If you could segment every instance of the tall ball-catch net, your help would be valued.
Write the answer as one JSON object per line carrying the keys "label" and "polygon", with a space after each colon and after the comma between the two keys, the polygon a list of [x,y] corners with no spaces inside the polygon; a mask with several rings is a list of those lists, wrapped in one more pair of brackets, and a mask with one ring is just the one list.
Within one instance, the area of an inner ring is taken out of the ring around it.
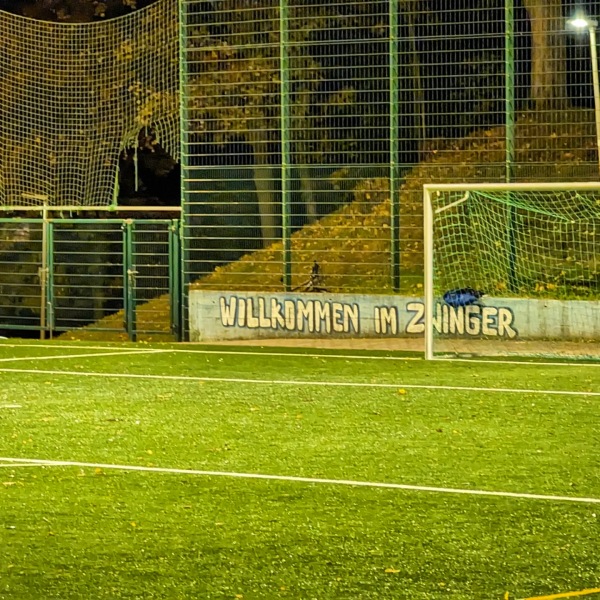
{"label": "tall ball-catch net", "polygon": [[61,24],[37,21],[0,11],[0,205],[7,208],[44,205],[52,207],[100,207],[115,203],[118,189],[119,154],[126,148],[137,147],[139,134],[149,127],[162,146],[176,159],[178,151],[178,45],[176,0],[162,0],[142,10],[113,20],[83,24]]}
{"label": "tall ball-catch net", "polygon": [[592,357],[600,360],[600,183],[571,184],[425,185],[426,309],[426,337],[429,357],[438,353],[513,354]]}

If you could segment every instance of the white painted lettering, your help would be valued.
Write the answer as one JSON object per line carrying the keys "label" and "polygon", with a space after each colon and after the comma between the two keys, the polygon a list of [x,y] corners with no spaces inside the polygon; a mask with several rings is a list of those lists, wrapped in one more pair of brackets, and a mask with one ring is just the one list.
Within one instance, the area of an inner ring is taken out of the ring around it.
{"label": "white painted lettering", "polygon": [[443,314],[442,308],[440,304],[436,304],[435,309],[432,316],[432,326],[435,332],[442,333],[442,312]]}
{"label": "white painted lettering", "polygon": [[424,317],[425,309],[424,304],[419,302],[411,302],[406,305],[407,311],[412,314],[406,327],[406,333],[415,334],[422,334],[425,330]]}
{"label": "white painted lettering", "polygon": [[346,325],[346,331],[349,332],[360,333],[360,328],[359,305],[355,304],[350,305],[345,303],[344,308],[344,321]]}
{"label": "white painted lettering", "polygon": [[442,329],[441,333],[447,334],[449,331],[449,316],[450,308],[447,304],[443,304],[442,307]]}
{"label": "white painted lettering", "polygon": [[259,316],[259,328],[271,328],[271,319],[267,317],[266,312],[265,300],[262,296],[258,298]]}
{"label": "white painted lettering", "polygon": [[495,307],[486,307],[488,306],[482,308],[481,327],[482,334],[488,336],[497,336],[498,332],[496,328],[496,325],[498,309]]}
{"label": "white painted lettering", "polygon": [[237,314],[238,318],[238,327],[246,327],[246,300],[243,298],[238,298],[238,310]]}
{"label": "white painted lettering", "polygon": [[305,322],[307,325],[307,329],[310,333],[314,333],[314,312],[313,301],[311,300],[306,301],[298,300],[297,305],[297,330],[301,331],[305,331]]}
{"label": "white painted lettering", "polygon": [[380,327],[381,333],[385,335],[388,334],[397,335],[398,331],[398,316],[397,307],[391,306],[393,307],[380,307],[380,318],[381,322]]}
{"label": "white painted lettering", "polygon": [[480,307],[477,305],[471,305],[465,307],[466,334],[476,336],[480,334],[481,319],[480,316]]}
{"label": "white painted lettering", "polygon": [[507,308],[498,308],[498,334],[501,336],[505,336],[511,339],[515,339],[518,335],[518,331],[512,327],[514,316],[513,312]]}
{"label": "white painted lettering", "polygon": [[315,328],[317,332],[327,331],[327,333],[331,333],[331,314],[330,310],[331,308],[329,303],[324,303],[324,304],[320,301],[316,300],[314,304],[315,308]]}
{"label": "white painted lettering", "polygon": [[[279,300],[275,297],[243,297],[223,295],[219,297],[220,322],[223,327],[232,327],[297,331],[309,333],[361,333],[360,305],[356,303],[331,302],[315,299],[295,299]],[[515,316],[511,308],[473,305],[455,308],[443,303],[435,303],[433,317],[433,329],[439,334],[516,338],[520,335],[514,325]],[[401,320],[398,306],[375,306],[373,312],[374,323],[368,329],[378,335],[398,335]],[[405,332],[409,334],[422,334],[425,330],[425,305],[416,301],[406,303],[407,321]]]}
{"label": "white painted lettering", "polygon": [[228,304],[225,297],[220,297],[220,306],[221,322],[224,327],[229,327],[234,326],[236,317],[237,299],[234,295],[230,299]]}
{"label": "white painted lettering", "polygon": [[296,312],[296,307],[294,301],[290,300],[285,300],[284,305],[285,325],[286,329],[293,331],[295,328],[296,320],[295,316]]}
{"label": "white painted lettering", "polygon": [[282,306],[280,302],[275,298],[271,298],[271,326],[275,329],[285,329],[285,320],[282,313]]}
{"label": "white painted lettering", "polygon": [[451,307],[449,311],[449,333],[456,334],[464,335],[465,327],[465,312],[463,307]]}
{"label": "white painted lettering", "polygon": [[333,331],[340,333],[345,331],[345,324],[343,320],[343,305],[335,301],[332,305],[332,317]]}
{"label": "white painted lettering", "polygon": [[259,319],[255,316],[254,311],[254,298],[248,298],[246,302],[246,319],[248,328],[259,328]]}

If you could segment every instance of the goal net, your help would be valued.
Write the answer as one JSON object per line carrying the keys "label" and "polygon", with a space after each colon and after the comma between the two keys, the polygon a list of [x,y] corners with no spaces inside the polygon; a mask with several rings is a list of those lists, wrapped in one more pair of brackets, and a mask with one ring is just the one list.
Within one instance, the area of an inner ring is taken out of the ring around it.
{"label": "goal net", "polygon": [[430,184],[424,186],[425,246],[425,330],[426,354],[428,358],[441,355],[517,355],[563,357],[577,357],[600,360],[600,183],[549,183],[545,184]]}
{"label": "goal net", "polygon": [[0,145],[0,206],[6,208],[45,206],[52,207],[100,207],[114,204],[117,196],[119,158],[124,149],[137,147],[139,134],[149,127],[162,147],[176,159],[178,152],[178,65],[177,0],[161,0],[146,8],[122,17],[101,22],[74,24],[42,22],[0,11]]}

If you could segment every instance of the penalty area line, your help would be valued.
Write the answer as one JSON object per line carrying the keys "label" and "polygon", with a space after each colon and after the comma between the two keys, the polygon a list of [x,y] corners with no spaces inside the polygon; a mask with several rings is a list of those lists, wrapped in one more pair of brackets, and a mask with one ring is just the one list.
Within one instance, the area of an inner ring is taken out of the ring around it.
{"label": "penalty area line", "polygon": [[[118,346],[113,343],[107,343],[104,345],[95,345],[87,343],[75,344],[63,343],[55,341],[42,341],[35,343],[25,343],[19,344],[11,343],[7,343],[0,340],[0,348],[25,348],[48,349],[65,349],[92,350],[104,350],[127,351],[135,348],[131,345],[122,344]],[[137,348],[139,349],[141,345],[137,344]]]}
{"label": "penalty area line", "polygon": [[393,483],[338,479],[317,478],[294,476],[203,470],[111,464],[75,461],[59,461],[43,459],[31,459],[11,457],[0,457],[0,461],[25,464],[34,464],[40,466],[73,467],[158,473],[246,479],[280,481],[301,483],[388,489],[422,492],[510,498],[516,499],[595,504],[600,504],[600,498],[593,498],[525,493],[425,486]]}
{"label": "penalty area line", "polygon": [[[192,347],[185,348],[177,347],[178,348],[156,349],[167,352],[208,355],[212,355],[260,357],[302,358],[325,359],[341,359],[373,361],[423,361],[422,356],[382,355],[367,355],[368,350],[364,350],[365,354],[349,354],[310,352],[290,352],[265,351],[258,349],[254,351],[248,350],[204,349]],[[130,345],[120,349],[114,346],[98,346],[55,344],[12,344],[0,343],[0,347],[21,348],[25,347],[51,349],[64,348],[108,350],[114,350],[120,353],[128,353],[131,349]],[[402,350],[393,350],[393,352],[402,352]]]}
{"label": "penalty area line", "polygon": [[578,591],[567,592],[549,595],[531,597],[522,599],[523,600],[555,600],[567,598],[571,598],[580,597],[588,595],[600,593],[600,588],[592,588]]}
{"label": "penalty area line", "polygon": [[259,379],[195,376],[116,373],[111,373],[76,371],[7,368],[1,367],[0,372],[9,373],[21,373],[47,375],[65,375],[69,376],[153,380],[225,383],[265,385],[361,388],[371,388],[390,389],[399,388],[437,391],[441,390],[470,392],[532,394],[541,395],[574,396],[600,397],[600,392],[563,390],[555,390],[516,388],[495,388],[468,386],[409,384],[401,382],[391,383],[357,382],[342,382],[295,380]]}
{"label": "penalty area line", "polygon": [[46,360],[55,360],[81,358],[115,356],[145,354],[151,354],[171,352],[171,349],[147,349],[145,350],[132,350],[126,351],[94,353],[57,355],[32,357],[30,356],[22,357],[0,358],[0,362],[5,362],[28,361],[34,362]]}
{"label": "penalty area line", "polygon": [[[172,350],[173,352],[180,353],[208,355],[245,356],[258,358],[262,357],[297,358],[328,359],[346,359],[350,360],[381,361],[421,361],[425,360],[421,356],[381,355],[339,354],[311,352],[283,352],[258,350],[254,351],[240,350],[210,350],[190,348],[177,348]],[[401,350],[396,352],[402,352]]]}
{"label": "penalty area line", "polygon": [[[407,361],[425,361],[422,356],[382,355],[338,354],[265,351],[261,350],[252,351],[236,350],[210,350],[190,348],[175,348],[172,352],[181,353],[211,355],[218,355],[264,357],[332,359],[340,359],[374,361],[394,361],[398,362]],[[600,362],[596,362],[558,361],[527,360],[527,356],[522,360],[498,359],[494,357],[489,359],[463,358],[443,358],[438,356],[434,358],[439,361],[452,362],[478,363],[487,365],[502,364],[532,366],[586,367],[593,367],[600,368]],[[403,349],[392,351],[402,353]]]}
{"label": "penalty area line", "polygon": [[48,465],[39,464],[37,463],[29,464],[11,463],[8,463],[4,464],[0,464],[0,468],[14,468],[12,469],[31,467],[44,468]]}
{"label": "penalty area line", "polygon": [[[205,349],[193,347],[185,347],[186,343],[178,343],[178,348],[170,348],[170,352],[212,355],[234,355],[258,357],[282,357],[324,359],[340,359],[374,361],[424,361],[423,356],[403,356],[403,352],[414,352],[416,351],[399,348],[387,350],[398,354],[394,355],[368,355],[369,349],[358,349],[362,354],[351,354],[352,348],[345,354],[320,352],[315,347],[311,353],[308,346],[306,352],[263,350],[269,346],[256,346],[257,350],[242,350],[240,345],[237,350],[211,349]],[[436,360],[470,363],[491,364],[504,364],[524,366],[590,367],[600,368],[600,362],[588,362],[589,357],[578,359],[575,355],[561,361],[543,360],[537,357],[523,356],[522,360],[508,358],[500,359],[495,357],[487,358],[462,358],[458,357],[446,358],[437,355]],[[5,343],[0,340],[0,347],[21,348],[26,347],[50,349],[63,348],[110,350],[123,353],[128,352],[131,346],[120,347],[113,345],[97,346],[97,345],[58,343],[53,342],[30,344],[17,344]],[[156,343],[164,345],[165,341]],[[384,348],[376,350],[386,351]]]}

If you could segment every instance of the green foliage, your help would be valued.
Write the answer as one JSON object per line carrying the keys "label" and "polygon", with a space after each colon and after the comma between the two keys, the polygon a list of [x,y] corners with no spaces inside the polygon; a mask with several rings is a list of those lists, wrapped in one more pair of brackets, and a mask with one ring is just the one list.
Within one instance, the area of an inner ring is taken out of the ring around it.
{"label": "green foliage", "polygon": [[22,15],[33,19],[73,23],[81,23],[117,17],[151,4],[157,0],[9,0],[0,2],[0,9]]}

